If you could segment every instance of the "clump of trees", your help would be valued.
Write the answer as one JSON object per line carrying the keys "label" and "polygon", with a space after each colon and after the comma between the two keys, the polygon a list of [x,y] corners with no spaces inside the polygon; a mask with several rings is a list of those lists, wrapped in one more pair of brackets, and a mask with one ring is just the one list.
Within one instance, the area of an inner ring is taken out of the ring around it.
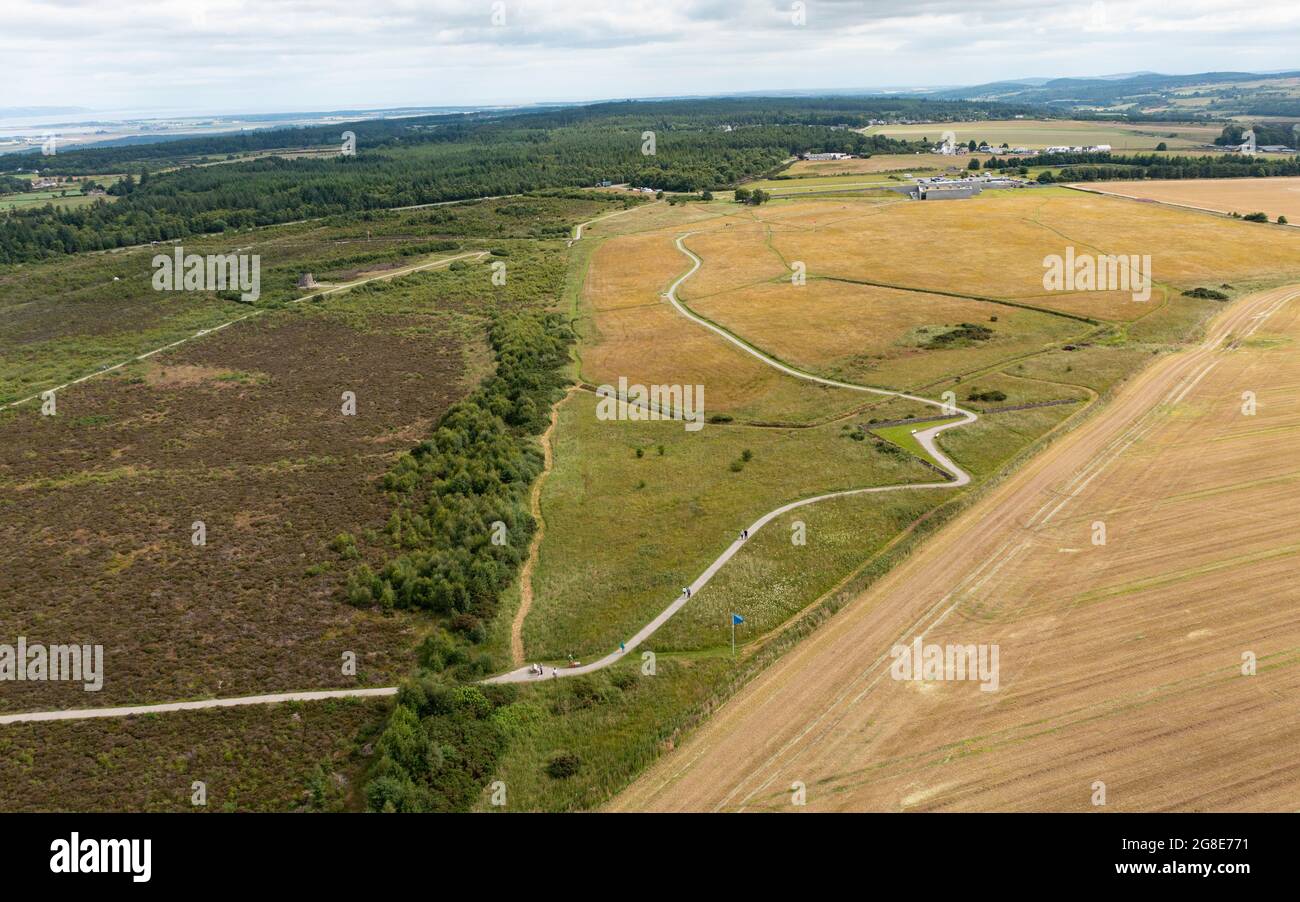
{"label": "clump of trees", "polygon": [[451,407],[429,438],[398,459],[382,479],[382,488],[396,503],[385,529],[389,545],[400,552],[377,570],[363,563],[349,574],[346,599],[354,605],[426,609],[449,618],[468,614],[483,622],[491,619],[499,593],[513,577],[524,556],[535,525],[527,509],[528,488],[542,469],[542,455],[530,437],[541,432],[551,403],[559,397],[564,380],[558,369],[565,363],[572,333],[561,315],[536,311],[512,311],[495,315],[488,335],[497,359],[497,371],[475,394]]}
{"label": "clump of trees", "polygon": [[953,346],[955,344],[973,341],[986,341],[993,337],[994,331],[988,327],[982,325],[963,322],[943,332],[936,334],[929,338],[923,347],[936,349]]}
{"label": "clump of trees", "polygon": [[364,791],[370,811],[412,813],[468,811],[489,780],[508,739],[499,714],[515,700],[515,688],[507,685],[466,686],[449,684],[430,674],[410,681],[401,688],[388,723],[376,743],[377,760]]}

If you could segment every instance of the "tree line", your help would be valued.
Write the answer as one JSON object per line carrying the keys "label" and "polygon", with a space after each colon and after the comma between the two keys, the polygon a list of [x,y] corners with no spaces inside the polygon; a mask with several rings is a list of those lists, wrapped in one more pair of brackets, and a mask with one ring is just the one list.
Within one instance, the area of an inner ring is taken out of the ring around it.
{"label": "tree line", "polygon": [[[128,176],[109,190],[117,198],[67,210],[51,205],[10,214],[0,221],[0,263],[17,263],[77,252],[103,250],[345,213],[612,182],[678,192],[716,190],[773,171],[788,157],[805,152],[877,153],[910,151],[913,145],[879,136],[866,136],[849,128],[877,119],[923,116],[934,119],[1007,115],[999,105],[889,98],[754,99],[612,103],[509,115],[443,115],[209,137],[151,145],[77,150],[38,159],[43,173],[126,172]],[[337,146],[342,130],[356,131],[356,153],[290,159],[272,156],[207,166],[184,165],[197,154],[229,154],[294,145]],[[28,155],[16,155],[5,162],[12,167],[33,165]],[[645,132],[654,132],[653,153],[646,153]]]}

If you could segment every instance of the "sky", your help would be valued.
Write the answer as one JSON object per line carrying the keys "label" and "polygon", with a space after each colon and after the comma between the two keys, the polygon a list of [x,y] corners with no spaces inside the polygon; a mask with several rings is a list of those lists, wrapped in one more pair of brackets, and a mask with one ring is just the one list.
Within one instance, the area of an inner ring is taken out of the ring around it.
{"label": "sky", "polygon": [[207,0],[0,0],[0,58],[6,60],[0,107],[66,106],[102,110],[165,110],[175,115],[417,106],[484,105],[761,91],[970,85],[1007,78],[1100,75],[1132,72],[1271,71],[1300,67],[1300,2],[1293,0],[844,0]]}

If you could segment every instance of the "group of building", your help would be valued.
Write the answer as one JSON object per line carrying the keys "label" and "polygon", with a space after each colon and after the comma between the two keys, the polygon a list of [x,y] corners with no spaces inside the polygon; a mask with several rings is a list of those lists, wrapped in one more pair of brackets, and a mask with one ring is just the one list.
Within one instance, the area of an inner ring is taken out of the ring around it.
{"label": "group of building", "polygon": [[902,189],[910,198],[917,200],[936,200],[961,199],[977,196],[985,189],[1006,189],[1031,187],[1033,183],[1023,180],[987,172],[980,175],[966,178],[952,178],[941,176],[915,179],[915,184]]}
{"label": "group of building", "polygon": [[854,155],[849,153],[833,152],[824,152],[822,153],[804,153],[800,155],[801,159],[807,161],[835,161],[840,160],[853,159]]}
{"label": "group of building", "polygon": [[[1040,150],[1023,147],[1012,148],[1007,145],[996,147],[985,143],[978,146],[977,152],[991,154],[1025,156],[1036,156],[1040,154],[1087,153],[1109,153],[1113,149],[1109,144],[1065,146],[1052,146]],[[945,142],[932,148],[932,152],[937,154],[963,156],[972,152],[968,144]]]}

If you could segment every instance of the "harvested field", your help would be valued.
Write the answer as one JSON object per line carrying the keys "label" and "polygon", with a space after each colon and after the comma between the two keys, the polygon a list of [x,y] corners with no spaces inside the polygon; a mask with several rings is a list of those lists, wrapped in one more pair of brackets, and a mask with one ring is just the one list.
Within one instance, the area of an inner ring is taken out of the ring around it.
{"label": "harvested field", "polygon": [[[1216,320],[1204,345],[1156,361],[1095,416],[1000,485],[738,695],[695,735],[615,800],[613,808],[669,810],[791,810],[789,786],[800,780],[813,810],[1093,810],[1098,781],[1105,784],[1107,810],[1294,810],[1299,804],[1292,754],[1300,735],[1291,700],[1300,688],[1300,610],[1296,605],[1300,476],[1291,453],[1300,432],[1300,364],[1289,350],[1300,337],[1300,289],[1264,291],[1235,305]],[[890,647],[919,635],[932,644],[1000,647],[997,691],[981,692],[976,682],[890,680]],[[1257,414],[1243,413],[1243,391],[1257,394]],[[1247,652],[1257,662],[1252,676],[1242,672]],[[1099,522],[1105,524],[1105,544],[1094,544]]]}
{"label": "harvested field", "polygon": [[964,143],[972,139],[997,146],[1005,142],[1012,147],[1039,149],[1049,146],[1073,146],[1110,144],[1115,152],[1152,150],[1163,141],[1170,149],[1198,149],[1212,142],[1221,133],[1221,126],[1152,122],[1134,123],[1054,119],[1040,120],[1025,119],[1021,120],[996,120],[931,124],[912,124],[875,126],[866,130],[866,134],[880,134],[903,140],[917,140],[923,137],[937,143],[945,130],[955,132],[958,141]]}
{"label": "harvested field", "polygon": [[[893,173],[944,171],[950,169],[957,170],[965,166],[970,156],[962,157],[959,162],[954,156],[938,154],[919,153],[915,154],[878,154],[866,158],[832,161],[796,161],[783,174],[801,178],[805,177]],[[983,160],[991,155],[978,153],[971,156]]]}
{"label": "harvested field", "polygon": [[1085,186],[1088,190],[1130,198],[1155,201],[1226,213],[1250,214],[1264,211],[1272,221],[1282,214],[1292,223],[1300,223],[1300,177],[1268,178],[1157,180],[1134,182],[1107,182],[1099,186],[1096,182]]}
{"label": "harvested field", "polygon": [[[1300,275],[1300,238],[1284,230],[1251,228],[1256,224],[1222,220],[1167,208],[1149,208],[1114,199],[1060,190],[1016,192],[994,192],[952,204],[905,203],[882,206],[875,215],[851,216],[848,207],[837,219],[803,215],[787,216],[773,226],[772,243],[785,259],[805,261],[810,275],[832,276],[906,287],[1009,299],[1039,307],[1108,320],[1127,321],[1147,315],[1164,300],[1158,286],[1149,303],[1135,302],[1130,291],[1044,292],[1042,260],[1074,246],[1078,254],[1150,254],[1153,280],[1180,289],[1241,279],[1283,279]],[[918,255],[915,235],[924,235],[936,252]]]}

